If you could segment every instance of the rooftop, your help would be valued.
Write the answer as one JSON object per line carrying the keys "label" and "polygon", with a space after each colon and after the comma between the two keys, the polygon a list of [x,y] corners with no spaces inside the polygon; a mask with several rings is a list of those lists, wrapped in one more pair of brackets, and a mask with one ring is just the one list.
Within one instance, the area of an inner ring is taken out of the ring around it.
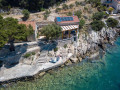
{"label": "rooftop", "polygon": [[76,16],[65,16],[63,17],[56,17],[56,20],[57,24],[62,23],[72,23],[79,22],[79,18]]}
{"label": "rooftop", "polygon": [[34,31],[36,28],[36,22],[34,21],[19,21],[19,24],[24,24],[28,27],[30,24],[33,28]]}

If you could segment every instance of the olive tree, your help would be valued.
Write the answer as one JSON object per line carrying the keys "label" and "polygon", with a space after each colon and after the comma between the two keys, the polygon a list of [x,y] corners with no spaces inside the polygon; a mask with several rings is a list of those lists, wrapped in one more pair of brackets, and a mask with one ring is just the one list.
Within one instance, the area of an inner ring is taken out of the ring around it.
{"label": "olive tree", "polygon": [[96,31],[100,31],[105,25],[103,21],[96,20],[92,22],[91,23],[91,28]]}
{"label": "olive tree", "polygon": [[53,40],[58,38],[61,34],[61,27],[55,24],[50,24],[52,25],[48,25],[42,28],[41,33],[42,35],[46,36],[46,39],[49,40]]}
{"label": "olive tree", "polygon": [[102,12],[96,12],[98,13],[94,13],[92,17],[93,19],[94,20],[100,20],[104,17],[104,13]]}
{"label": "olive tree", "polygon": [[17,19],[11,18],[11,17],[3,19],[3,17],[2,19],[0,15],[0,24],[1,22],[0,27],[0,48],[1,48],[7,43],[11,44],[10,45],[10,49],[9,47],[10,51],[15,51],[14,42],[16,40],[26,40],[27,36],[31,35],[32,33],[33,35],[33,29],[30,25],[28,28],[23,24],[18,24],[18,23]]}
{"label": "olive tree", "polygon": [[26,9],[25,8],[22,12],[22,14],[25,16],[22,18],[27,19],[28,19],[30,15],[30,12]]}

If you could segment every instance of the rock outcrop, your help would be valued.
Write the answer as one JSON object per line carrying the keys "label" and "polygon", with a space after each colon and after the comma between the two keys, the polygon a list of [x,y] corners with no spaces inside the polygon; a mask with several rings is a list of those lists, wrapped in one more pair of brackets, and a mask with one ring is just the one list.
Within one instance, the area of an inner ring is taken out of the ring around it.
{"label": "rock outcrop", "polygon": [[86,55],[89,56],[88,54],[91,54],[97,52],[99,49],[99,47],[103,49],[104,51],[105,47],[106,42],[107,43],[111,43],[112,44],[115,39],[116,35],[118,34],[119,30],[115,28],[114,29],[110,28],[104,28],[100,31],[96,31],[88,29],[90,30],[88,31],[87,35],[82,33],[79,38],[79,45],[77,49],[77,52],[78,56],[83,57],[81,58],[85,58]]}

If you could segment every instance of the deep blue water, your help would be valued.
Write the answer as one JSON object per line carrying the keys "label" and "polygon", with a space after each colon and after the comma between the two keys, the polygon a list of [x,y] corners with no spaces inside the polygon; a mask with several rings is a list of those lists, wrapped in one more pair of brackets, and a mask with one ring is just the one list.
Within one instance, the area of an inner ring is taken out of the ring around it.
{"label": "deep blue water", "polygon": [[50,73],[48,73],[41,78],[39,78],[33,81],[21,82],[16,83],[9,87],[10,90],[120,90],[120,38],[118,38],[115,43],[114,46],[109,46],[105,53],[104,57],[98,60],[94,60],[94,63],[88,62],[80,63],[76,65],[71,66],[62,68],[62,69],[54,71]]}

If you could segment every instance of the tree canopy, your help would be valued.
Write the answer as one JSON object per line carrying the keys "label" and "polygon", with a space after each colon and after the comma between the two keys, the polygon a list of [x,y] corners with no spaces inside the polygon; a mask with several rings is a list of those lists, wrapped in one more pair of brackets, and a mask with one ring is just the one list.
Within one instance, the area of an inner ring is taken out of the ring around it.
{"label": "tree canopy", "polygon": [[96,12],[98,13],[94,13],[92,17],[93,19],[94,20],[100,20],[104,17],[104,13],[102,12]]}
{"label": "tree canopy", "polygon": [[24,19],[28,19],[30,15],[30,12],[28,10],[24,9],[22,12],[23,16],[24,14]]}
{"label": "tree canopy", "polygon": [[45,38],[48,40],[50,40],[57,39],[61,34],[61,27],[55,24],[50,24],[52,25],[48,25],[42,28],[41,33],[42,34],[47,37]]}
{"label": "tree canopy", "polygon": [[91,23],[91,28],[96,31],[100,31],[105,25],[103,21],[96,20],[92,22]]}
{"label": "tree canopy", "polygon": [[68,5],[67,4],[63,4],[62,8],[65,10],[69,9],[68,8]]}
{"label": "tree canopy", "polygon": [[79,10],[75,12],[75,15],[79,17],[77,18],[81,18],[82,12]]}
{"label": "tree canopy", "polygon": [[11,17],[3,19],[0,15],[0,24],[1,22],[0,27],[0,48],[2,48],[6,43],[10,43],[10,50],[12,51],[16,50],[14,48],[14,43],[13,45],[15,39],[16,40],[25,40],[27,37],[28,36],[33,33],[33,30],[30,25],[27,29],[26,25],[22,24],[18,24],[18,23],[17,19],[11,18]]}
{"label": "tree canopy", "polygon": [[26,9],[32,11],[39,11],[44,8],[48,8],[49,6],[53,6],[53,4],[57,4],[63,1],[66,1],[64,0],[0,0],[0,8],[10,7],[8,6],[13,7],[18,7]]}
{"label": "tree canopy", "polygon": [[85,24],[85,20],[84,19],[80,19],[79,26],[80,30]]}
{"label": "tree canopy", "polygon": [[118,21],[118,20],[112,18],[108,18],[106,22],[108,27],[112,27],[113,28],[117,26],[119,22]]}

